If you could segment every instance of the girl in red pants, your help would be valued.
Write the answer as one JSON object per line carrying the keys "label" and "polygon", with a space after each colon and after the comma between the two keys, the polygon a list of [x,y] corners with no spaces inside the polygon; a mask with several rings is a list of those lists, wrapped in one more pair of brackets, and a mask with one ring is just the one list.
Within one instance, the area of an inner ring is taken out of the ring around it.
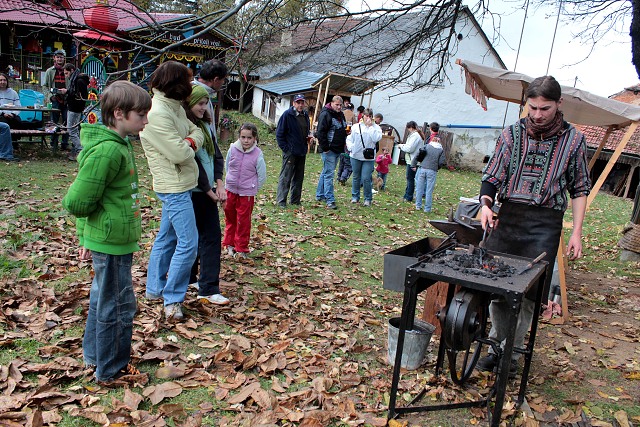
{"label": "girl in red pants", "polygon": [[226,158],[226,172],[225,186],[227,193],[227,200],[224,208],[225,216],[225,227],[223,245],[227,247],[228,255],[246,258],[249,251],[248,243],[250,239],[251,219],[255,196],[266,180],[266,165],[262,152],[258,147],[258,131],[255,125],[246,122],[240,128],[238,140],[231,145]]}

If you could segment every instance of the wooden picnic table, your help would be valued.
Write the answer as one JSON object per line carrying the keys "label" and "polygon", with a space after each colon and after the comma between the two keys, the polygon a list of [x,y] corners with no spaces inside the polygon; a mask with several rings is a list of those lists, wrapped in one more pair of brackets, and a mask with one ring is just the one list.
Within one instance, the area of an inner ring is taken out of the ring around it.
{"label": "wooden picnic table", "polygon": [[[17,129],[11,128],[11,135],[19,137],[23,136],[28,137],[30,141],[33,141],[33,137],[38,137],[42,145],[44,146],[46,137],[53,134],[62,135],[66,134],[67,132],[66,128],[60,126],[49,121],[43,121],[43,127],[38,129]],[[43,106],[39,107],[31,106],[17,106],[4,104],[6,105],[0,106],[0,111],[16,111],[20,112],[24,111],[31,112],[43,112],[43,119],[45,114],[50,114],[53,112],[60,112],[60,109]]]}

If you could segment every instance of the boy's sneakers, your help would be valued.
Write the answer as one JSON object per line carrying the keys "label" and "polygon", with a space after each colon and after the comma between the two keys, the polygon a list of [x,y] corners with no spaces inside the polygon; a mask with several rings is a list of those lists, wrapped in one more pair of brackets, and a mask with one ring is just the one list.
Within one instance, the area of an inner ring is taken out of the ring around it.
{"label": "boy's sneakers", "polygon": [[204,304],[222,305],[226,305],[230,303],[230,300],[220,294],[215,294],[213,295],[206,296],[202,295],[198,295],[197,300],[198,298],[198,301]]}
{"label": "boy's sneakers", "polygon": [[119,371],[113,379],[102,381],[96,379],[96,384],[102,387],[111,388],[115,388],[127,386],[132,386],[136,384],[143,386],[147,384],[149,379],[148,373],[142,373],[132,365],[128,364],[127,366]]}
{"label": "boy's sneakers", "polygon": [[244,252],[237,252],[234,254],[234,258],[241,259],[246,259],[248,258],[248,254]]}
{"label": "boy's sneakers", "polygon": [[367,207],[371,206],[371,203],[373,203],[369,200],[365,200],[363,204],[363,206]]}
{"label": "boy's sneakers", "polygon": [[182,312],[180,303],[174,303],[165,306],[164,308],[165,316],[167,321],[180,321],[184,319],[184,316]]}
{"label": "boy's sneakers", "polygon": [[235,248],[232,246],[227,246],[227,254],[232,257],[234,256],[235,252]]}
{"label": "boy's sneakers", "polygon": [[351,201],[352,204],[355,204],[359,202],[359,200],[355,198],[352,198]]}
{"label": "boy's sneakers", "polygon": [[147,291],[145,294],[145,298],[150,301],[156,301],[161,300],[163,299],[161,295],[157,295],[150,293]]}
{"label": "boy's sneakers", "polygon": [[331,202],[326,205],[326,208],[334,210],[338,209],[336,204],[334,203],[336,202]]}

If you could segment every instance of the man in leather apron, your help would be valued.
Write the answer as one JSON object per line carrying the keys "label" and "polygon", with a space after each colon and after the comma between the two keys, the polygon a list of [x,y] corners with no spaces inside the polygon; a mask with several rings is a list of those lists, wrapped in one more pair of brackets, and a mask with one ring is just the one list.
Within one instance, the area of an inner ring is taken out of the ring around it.
{"label": "man in leather apron", "polygon": [[[565,253],[572,261],[582,256],[582,226],[591,185],[589,178],[585,137],[564,119],[560,109],[562,102],[560,84],[551,76],[542,76],[530,83],[526,91],[528,115],[502,131],[493,154],[483,172],[480,196],[482,226],[494,228],[491,236],[486,243],[486,249],[531,258],[546,252],[544,259],[553,268],[561,235],[564,212],[568,206],[567,192],[572,201],[573,229]],[[489,309],[492,324],[489,337],[503,344],[510,315],[507,301],[501,298],[492,300]],[[514,346],[521,349],[534,315],[537,285],[525,295],[518,318]],[[490,348],[489,355],[480,359],[476,365],[479,370],[492,371],[497,367],[498,358]],[[510,370],[511,377],[517,373],[519,353],[513,352]],[[552,274],[549,270],[542,293],[543,298],[547,295]],[[502,203],[495,222],[492,208],[495,200]]]}

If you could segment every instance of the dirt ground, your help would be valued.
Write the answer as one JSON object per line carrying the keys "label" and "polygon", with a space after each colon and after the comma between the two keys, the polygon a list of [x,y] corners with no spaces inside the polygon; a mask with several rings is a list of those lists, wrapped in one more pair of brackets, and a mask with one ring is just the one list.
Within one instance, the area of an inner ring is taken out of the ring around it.
{"label": "dirt ground", "polygon": [[[516,412],[515,425],[550,427],[555,426],[587,427],[592,426],[640,426],[640,279],[606,277],[582,271],[569,271],[567,277],[569,320],[563,323],[559,317],[540,321],[526,396],[528,408],[526,419],[522,411]],[[401,425],[406,421],[408,427],[488,425],[485,411],[475,408],[453,411],[449,410],[406,415],[398,419]],[[474,376],[469,381],[466,393],[484,395],[487,390],[485,376]],[[520,380],[520,375],[508,385],[506,408],[512,407]],[[503,419],[514,412],[503,409]]]}

